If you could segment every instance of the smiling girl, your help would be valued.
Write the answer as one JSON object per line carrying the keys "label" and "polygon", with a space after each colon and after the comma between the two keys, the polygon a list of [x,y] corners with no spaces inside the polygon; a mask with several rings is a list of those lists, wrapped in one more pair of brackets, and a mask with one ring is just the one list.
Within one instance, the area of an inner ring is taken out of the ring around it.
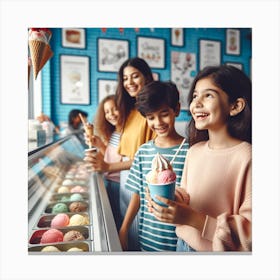
{"label": "smiling girl", "polygon": [[207,67],[200,72],[195,79],[191,88],[189,101],[192,118],[189,129],[189,143],[191,147],[188,152],[185,162],[181,185],[189,195],[190,199],[189,204],[178,201],[172,201],[158,197],[159,200],[169,205],[168,208],[161,207],[149,198],[149,209],[159,221],[177,224],[176,231],[179,238],[177,246],[177,251],[240,251],[252,251],[251,225],[252,217],[252,206],[251,197],[252,191],[251,126],[251,80],[240,70],[231,66],[224,66]]}

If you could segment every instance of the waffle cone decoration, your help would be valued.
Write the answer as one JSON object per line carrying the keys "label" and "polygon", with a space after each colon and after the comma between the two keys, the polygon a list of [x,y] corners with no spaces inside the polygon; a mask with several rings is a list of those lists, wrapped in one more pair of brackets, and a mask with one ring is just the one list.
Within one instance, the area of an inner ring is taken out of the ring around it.
{"label": "waffle cone decoration", "polygon": [[42,59],[40,64],[39,71],[42,69],[47,62],[53,55],[53,51],[51,49],[49,44],[47,44],[44,49],[44,51]]}
{"label": "waffle cone decoration", "polygon": [[29,41],[28,41],[30,53],[31,60],[32,62],[33,74],[35,78],[36,79],[39,72],[50,58],[54,55],[50,47],[49,42],[51,35],[52,34],[50,30],[46,28],[31,28],[29,31]]}

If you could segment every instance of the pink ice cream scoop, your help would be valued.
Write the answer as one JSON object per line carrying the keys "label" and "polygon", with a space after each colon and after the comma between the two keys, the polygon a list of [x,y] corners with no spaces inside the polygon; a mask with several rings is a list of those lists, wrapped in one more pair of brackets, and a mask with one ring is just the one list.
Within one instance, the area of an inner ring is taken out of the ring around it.
{"label": "pink ice cream scoop", "polygon": [[48,243],[52,243],[61,242],[63,241],[63,233],[60,231],[56,229],[50,229],[43,233],[40,243],[43,244]]}
{"label": "pink ice cream scoop", "polygon": [[165,169],[167,170],[160,171],[158,174],[157,178],[158,184],[164,184],[172,182],[176,180],[176,173],[169,169]]}
{"label": "pink ice cream scoop", "polygon": [[84,188],[81,186],[76,186],[72,188],[70,192],[72,193],[76,192],[81,193],[86,192],[85,188]]}
{"label": "pink ice cream scoop", "polygon": [[70,220],[68,215],[64,213],[59,213],[61,214],[58,214],[52,219],[51,224],[51,228],[56,228],[68,226]]}

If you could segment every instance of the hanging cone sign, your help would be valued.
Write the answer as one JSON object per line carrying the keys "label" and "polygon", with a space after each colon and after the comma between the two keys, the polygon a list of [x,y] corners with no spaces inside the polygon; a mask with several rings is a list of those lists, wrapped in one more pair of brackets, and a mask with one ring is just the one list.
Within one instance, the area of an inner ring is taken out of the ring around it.
{"label": "hanging cone sign", "polygon": [[41,61],[39,69],[39,71],[42,69],[49,59],[53,56],[53,52],[50,47],[49,44],[47,44],[44,49],[44,51]]}
{"label": "hanging cone sign", "polygon": [[53,53],[48,43],[51,37],[51,32],[49,29],[45,28],[31,28],[29,31],[29,38],[28,42],[29,46],[31,60],[32,62],[33,74],[35,78],[36,79],[39,72],[50,58],[52,57]]}

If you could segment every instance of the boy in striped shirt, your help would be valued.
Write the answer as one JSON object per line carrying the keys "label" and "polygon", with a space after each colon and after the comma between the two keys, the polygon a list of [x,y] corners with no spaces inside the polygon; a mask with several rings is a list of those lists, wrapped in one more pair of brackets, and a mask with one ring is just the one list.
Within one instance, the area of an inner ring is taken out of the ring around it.
{"label": "boy in striped shirt", "polygon": [[[177,239],[175,231],[175,225],[169,224],[156,220],[153,215],[148,210],[145,198],[145,189],[147,186],[146,175],[151,169],[151,161],[158,152],[170,161],[176,153],[176,157],[172,165],[177,177],[176,181],[176,185],[180,185],[183,168],[188,147],[187,143],[180,145],[185,139],[175,131],[175,120],[180,112],[179,93],[176,85],[170,82],[165,82],[155,81],[146,85],[138,95],[136,101],[136,108],[147,120],[148,125],[157,135],[154,139],[149,141],[141,146],[136,153],[129,174],[126,184],[126,188],[132,191],[133,193],[120,230],[119,235],[123,250],[129,250],[128,245],[128,230],[136,215],[139,215],[139,243],[142,251],[176,251]],[[179,188],[177,186],[175,195],[182,194]]]}

